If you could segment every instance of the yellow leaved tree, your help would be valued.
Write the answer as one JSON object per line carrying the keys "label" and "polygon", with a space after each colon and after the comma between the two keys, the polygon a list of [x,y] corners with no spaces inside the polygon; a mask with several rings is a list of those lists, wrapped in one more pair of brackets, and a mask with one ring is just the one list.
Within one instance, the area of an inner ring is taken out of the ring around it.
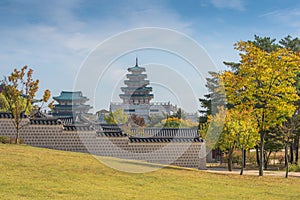
{"label": "yellow leaved tree", "polygon": [[253,109],[252,113],[257,123],[260,137],[259,176],[263,176],[264,150],[264,141],[267,131],[273,126],[280,125],[293,115],[296,108],[294,104],[299,98],[295,86],[295,77],[298,72],[299,74],[300,58],[299,53],[291,51],[285,48],[279,48],[274,51],[267,52],[260,49],[250,42],[245,42],[241,41],[236,44],[236,49],[240,51],[241,60],[240,61],[239,69],[236,73],[230,72],[224,72],[222,76],[224,83],[228,104],[241,110]]}
{"label": "yellow leaved tree", "polygon": [[[2,97],[5,103],[5,111],[12,113],[12,119],[14,126],[16,130],[16,134],[15,143],[18,144],[20,136],[20,129],[26,125],[22,121],[25,115],[31,116],[33,108],[32,104],[36,101],[39,102],[44,103],[48,101],[50,97],[50,91],[45,89],[44,93],[43,98],[39,100],[35,100],[35,96],[38,90],[39,81],[38,79],[34,80],[33,77],[33,70],[28,68],[27,66],[23,66],[21,70],[15,69],[8,77],[1,81],[3,89],[2,93]],[[48,104],[51,108],[52,103]]]}

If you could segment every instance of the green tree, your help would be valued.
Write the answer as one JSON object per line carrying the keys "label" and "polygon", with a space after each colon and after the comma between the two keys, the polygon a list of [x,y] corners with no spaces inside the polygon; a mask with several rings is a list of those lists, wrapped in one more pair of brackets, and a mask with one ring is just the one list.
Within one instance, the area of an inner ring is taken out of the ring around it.
{"label": "green tree", "polygon": [[287,118],[292,116],[296,108],[293,103],[300,99],[294,86],[296,73],[299,72],[299,67],[300,62],[299,55],[291,51],[284,48],[269,52],[264,51],[250,42],[240,42],[236,44],[236,49],[240,51],[241,60],[237,73],[227,72],[223,73],[223,77],[226,82],[225,86],[226,90],[227,100],[235,106],[241,106],[247,108],[253,108],[253,111],[258,124],[260,136],[260,156],[259,175],[263,176],[263,164],[264,140],[267,132],[270,128],[283,123]]}
{"label": "green tree", "polygon": [[275,126],[277,127],[271,128],[266,133],[265,139],[264,158],[264,168],[265,170],[268,169],[268,164],[270,156],[272,152],[277,152],[283,149],[285,144],[284,141],[284,136],[279,126]]}
{"label": "green tree", "polygon": [[292,38],[292,36],[288,35],[288,36],[280,40],[279,43],[282,47],[287,48],[294,52],[299,52],[300,50],[300,39],[296,37],[297,38]]}
{"label": "green tree", "polygon": [[[290,136],[292,141],[290,143],[290,162],[292,163],[294,162],[294,158],[293,153],[295,149],[295,164],[299,163],[298,162],[299,154],[299,148],[300,128],[299,118],[300,108],[300,100],[298,100],[295,104],[296,108],[297,107],[293,117],[289,118],[288,122],[284,125],[290,126],[294,125],[296,126],[293,130],[293,132],[291,136]],[[294,52],[300,52],[300,39],[296,37],[297,38],[292,38],[289,34],[288,36],[284,38],[279,41],[281,47],[286,48]],[[298,72],[296,77],[295,78],[295,86],[297,90],[298,95],[300,95],[300,73]]]}
{"label": "green tree", "polygon": [[[269,53],[278,49],[282,48],[286,48],[294,52],[299,52],[300,48],[300,42],[299,38],[293,38],[289,35],[278,42],[280,43],[275,43],[276,39],[272,39],[269,37],[262,37],[255,35],[253,40],[247,40],[251,43],[262,50]],[[271,137],[274,136],[270,131],[266,133],[267,140],[265,140],[265,146],[266,146],[264,154],[266,159],[268,160],[268,155],[271,153],[273,146],[279,143],[283,143],[285,141],[279,142],[277,138],[284,138],[284,136],[280,136],[280,134],[285,134],[282,132],[277,132],[276,137]],[[300,127],[297,127],[294,131],[293,136],[294,134],[293,140],[290,145],[291,151],[291,163],[294,157],[293,153],[295,150],[295,163],[298,163],[298,159],[299,155],[298,156],[299,149]],[[240,63],[228,62],[223,63],[230,68],[234,73],[238,73]],[[295,86],[296,86],[298,95],[300,94],[300,76],[299,72],[295,78],[296,79]],[[294,115],[299,115],[300,109],[299,107],[300,103],[298,100],[296,103],[297,108]],[[257,161],[259,166],[258,148],[256,148]],[[287,123],[295,123],[290,121],[296,118],[289,118]],[[265,159],[265,169],[268,164]],[[269,132],[271,134],[269,139],[268,136]],[[270,148],[271,151],[267,151],[269,146]]]}
{"label": "green tree", "polygon": [[[34,80],[32,76],[33,74],[33,70],[27,68],[29,67],[25,66],[20,70],[16,69],[11,73],[11,75],[6,78],[2,81],[3,90],[2,93],[6,106],[7,111],[11,112],[13,116],[13,123],[16,130],[16,136],[15,141],[17,145],[19,143],[20,133],[20,129],[28,124],[22,123],[23,116],[26,114],[30,117],[32,113],[31,112],[33,107],[32,106],[36,93],[38,90],[39,80]],[[50,90],[45,90],[43,97],[39,102],[47,102],[50,97]]]}
{"label": "green tree", "polygon": [[237,148],[241,151],[242,155],[241,164],[241,170],[240,175],[244,174],[243,173],[243,170],[246,164],[245,162],[246,158],[246,151],[251,149],[256,146],[259,140],[259,135],[258,130],[257,123],[255,119],[252,115],[253,110],[245,110],[239,111],[239,109],[231,109],[232,127],[235,132],[237,143]]}
{"label": "green tree", "polygon": [[275,43],[276,39],[272,39],[269,37],[262,37],[255,35],[254,34],[254,39],[253,41],[249,40],[247,41],[250,43],[251,43],[262,50],[263,51],[270,53],[270,52],[275,51],[280,47],[279,45]]}
{"label": "green tree", "polygon": [[226,102],[225,101],[224,89],[220,84],[220,74],[216,72],[209,72],[209,73],[211,77],[207,77],[206,80],[206,86],[208,90],[209,94],[204,95],[204,98],[199,98],[202,110],[199,110],[201,117],[200,115],[199,122],[199,127],[202,123],[206,123],[208,119],[208,115],[209,116],[218,112],[218,107],[223,106],[225,106]]}
{"label": "green tree", "polygon": [[[277,49],[282,48],[286,48],[294,52],[299,52],[300,50],[300,42],[299,38],[293,38],[289,35],[286,37],[280,40],[278,44],[274,42],[276,41],[276,39],[272,39],[269,37],[262,37],[255,35],[253,41],[249,40],[248,42],[252,43],[253,44],[257,47],[266,52],[277,51]],[[293,149],[295,149],[295,163],[299,162],[298,161],[299,144],[300,132],[298,131],[300,127],[295,129],[293,134],[294,136],[290,146],[291,150],[290,152],[291,154],[291,162],[293,162],[293,157],[294,159],[293,153]],[[226,62],[224,62],[224,64],[231,68],[234,72],[237,72],[239,67],[240,63]],[[300,94],[300,74],[298,73],[296,77],[295,76],[296,80],[295,85],[297,89],[298,95]],[[300,103],[298,100],[296,103],[297,108],[294,115],[298,115],[300,111]],[[265,145],[271,147],[273,142],[272,140],[265,140]],[[293,118],[289,118],[287,123],[294,123],[294,122],[289,121],[295,119]],[[265,166],[267,166],[267,164],[265,161]],[[268,152],[264,152],[265,155]],[[259,164],[259,160],[257,157],[258,162]],[[258,151],[258,147],[256,150]],[[280,137],[283,138],[285,137]]]}
{"label": "green tree", "polygon": [[[211,122],[212,120],[211,126],[217,129],[217,131],[221,131],[221,134],[215,147],[219,147],[222,151],[227,153],[228,157],[228,170],[232,171],[233,154],[235,149],[241,150],[242,154],[241,175],[243,174],[245,150],[248,150],[252,148],[258,143],[259,137],[256,120],[252,116],[252,110],[245,110],[241,111],[235,108],[225,110],[223,107],[219,107],[219,112],[212,117]],[[225,116],[225,121],[223,120]]]}
{"label": "green tree", "polygon": [[104,117],[105,120],[107,124],[126,124],[128,121],[128,115],[124,113],[122,109],[118,109],[114,112],[110,112],[109,115]]}
{"label": "green tree", "polygon": [[5,97],[1,92],[0,94],[0,111],[5,112],[7,112],[9,108],[8,103]]}
{"label": "green tree", "polygon": [[179,108],[176,113],[175,116],[176,117],[180,119],[185,119],[185,111],[184,113],[183,109]]}
{"label": "green tree", "polygon": [[[291,120],[286,122],[281,128],[284,133],[285,149],[285,160],[286,174],[286,178],[288,178],[289,158],[288,160],[288,149],[289,143],[292,148],[292,145],[290,144],[293,140],[294,134],[295,128],[296,130],[297,124],[295,124],[300,122],[297,120]],[[293,164],[292,162],[292,158],[291,160],[291,164]],[[294,115],[292,118],[295,117]],[[291,150],[292,152],[292,149]]]}
{"label": "green tree", "polygon": [[[232,171],[232,165],[234,149],[237,147],[236,133],[234,130],[233,124],[234,120],[232,119],[229,111],[224,109],[225,108],[221,107],[218,113],[213,117],[212,118],[213,127],[218,129],[221,133],[220,137],[218,139],[216,146],[219,148],[228,155],[228,171]],[[224,120],[223,122],[224,118],[225,116],[225,122]]]}

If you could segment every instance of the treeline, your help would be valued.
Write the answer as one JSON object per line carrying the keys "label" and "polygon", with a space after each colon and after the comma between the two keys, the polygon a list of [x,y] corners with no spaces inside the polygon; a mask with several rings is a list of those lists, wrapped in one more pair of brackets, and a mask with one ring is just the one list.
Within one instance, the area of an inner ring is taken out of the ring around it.
{"label": "treeline", "polygon": [[[259,175],[263,177],[263,169],[267,167],[269,158],[272,152],[278,151],[284,148],[285,150],[286,169],[288,169],[288,160],[291,164],[298,163],[298,155],[300,128],[299,107],[300,103],[299,99],[300,85],[300,39],[289,36],[282,39],[276,44],[276,40],[269,37],[260,37],[255,35],[254,40],[242,41],[238,42],[234,45],[236,50],[240,52],[240,60],[238,63],[232,62],[223,62],[228,66],[228,70],[217,72],[210,72],[211,77],[207,77],[207,86],[209,93],[199,100],[204,109],[200,111],[202,115],[200,118],[200,132],[206,138],[208,148],[214,149],[218,148],[228,154],[228,169],[232,171],[232,160],[234,151],[239,150],[242,152],[241,175],[245,164],[245,154],[246,150],[256,148],[257,154],[257,161],[259,168]],[[290,155],[288,155],[288,149],[290,149]]]}

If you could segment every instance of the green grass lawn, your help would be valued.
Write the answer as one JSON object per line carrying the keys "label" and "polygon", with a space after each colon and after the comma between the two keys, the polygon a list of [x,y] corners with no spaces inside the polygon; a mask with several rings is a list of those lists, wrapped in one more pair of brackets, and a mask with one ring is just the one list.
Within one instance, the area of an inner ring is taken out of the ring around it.
{"label": "green grass lawn", "polygon": [[[0,199],[114,199],[226,199],[300,199],[300,178],[269,177],[247,176],[214,174],[203,171],[191,170],[180,168],[170,167],[143,174],[134,174],[117,171],[105,166],[92,156],[87,154],[60,151],[30,147],[28,146],[6,145],[0,144]],[[134,163],[115,159],[111,159],[111,162],[117,162],[127,167],[130,167],[143,164],[138,162]],[[149,164],[147,167],[157,167]]]}

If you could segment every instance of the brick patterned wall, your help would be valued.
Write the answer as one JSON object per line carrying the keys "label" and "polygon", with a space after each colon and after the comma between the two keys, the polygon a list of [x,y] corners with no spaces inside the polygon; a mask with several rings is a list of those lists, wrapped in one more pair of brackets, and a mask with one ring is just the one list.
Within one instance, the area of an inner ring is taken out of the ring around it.
{"label": "brick patterned wall", "polygon": [[[24,143],[33,146],[68,151],[90,153],[102,156],[108,156],[126,159],[144,160],[148,162],[167,164],[171,163],[171,164],[184,167],[188,167],[202,169],[206,169],[206,158],[205,143],[201,142],[183,143],[185,142],[169,143],[165,142],[143,143],[131,143],[128,137],[105,137],[97,136],[96,131],[90,130],[80,131],[70,130],[66,130],[62,124],[47,125],[41,124],[35,125],[30,123],[28,119],[24,119],[22,123],[27,125],[20,130],[20,136],[24,141]],[[0,118],[0,135],[2,136],[15,137],[15,129],[11,119]]]}

